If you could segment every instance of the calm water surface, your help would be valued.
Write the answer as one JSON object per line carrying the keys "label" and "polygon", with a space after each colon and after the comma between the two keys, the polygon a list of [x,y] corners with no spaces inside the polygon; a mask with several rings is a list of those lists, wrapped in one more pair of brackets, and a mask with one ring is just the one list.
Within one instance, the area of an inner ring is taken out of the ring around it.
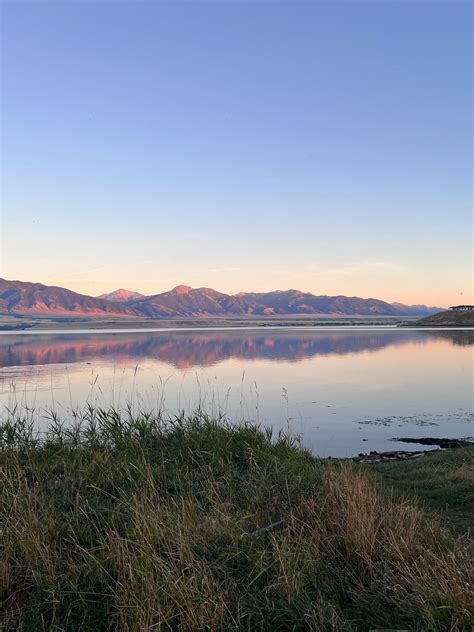
{"label": "calm water surface", "polygon": [[2,418],[13,405],[35,408],[39,427],[47,428],[44,410],[53,408],[67,420],[70,410],[88,401],[101,406],[119,406],[129,401],[138,409],[163,408],[170,412],[193,409],[200,403],[212,413],[222,409],[235,421],[254,421],[300,434],[305,445],[320,455],[344,456],[370,450],[388,450],[407,445],[390,441],[392,437],[411,436],[469,437],[473,435],[473,368],[474,330],[329,329],[267,329],[207,330],[122,333],[100,331],[81,333],[30,333],[0,334],[0,405]]}

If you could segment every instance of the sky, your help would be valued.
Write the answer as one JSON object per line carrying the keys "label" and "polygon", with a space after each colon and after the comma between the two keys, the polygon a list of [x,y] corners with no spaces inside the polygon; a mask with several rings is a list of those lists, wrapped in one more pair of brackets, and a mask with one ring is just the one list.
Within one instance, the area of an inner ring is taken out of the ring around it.
{"label": "sky", "polygon": [[473,301],[472,136],[472,3],[428,0],[245,2],[81,1],[4,1],[1,6],[1,166],[2,192],[0,277],[58,285],[93,295],[123,287],[152,295],[182,283],[231,293],[295,288],[319,294],[341,294],[441,306]]}

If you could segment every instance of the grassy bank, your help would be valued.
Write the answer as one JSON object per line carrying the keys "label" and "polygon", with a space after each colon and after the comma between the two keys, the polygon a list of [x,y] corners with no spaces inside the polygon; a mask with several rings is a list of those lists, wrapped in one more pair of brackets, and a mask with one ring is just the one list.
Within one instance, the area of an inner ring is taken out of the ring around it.
{"label": "grassy bank", "polygon": [[40,444],[19,422],[4,425],[0,432],[0,501],[2,540],[0,571],[1,629],[38,630],[307,630],[362,631],[380,628],[419,630],[470,630],[472,622],[472,564],[463,542],[407,500],[396,499],[372,481],[374,474],[349,465],[325,466],[286,436],[274,437],[253,427],[232,427],[221,420],[216,423],[200,413],[168,422],[150,417],[125,418],[114,411],[88,411],[82,426],[69,433],[58,425],[47,441]]}
{"label": "grassy bank", "polygon": [[473,536],[474,524],[474,444],[459,449],[434,452],[427,457],[414,461],[387,463],[375,466],[374,470],[380,477],[381,489],[393,488],[400,498],[417,501],[429,513],[440,518],[445,524],[459,533]]}

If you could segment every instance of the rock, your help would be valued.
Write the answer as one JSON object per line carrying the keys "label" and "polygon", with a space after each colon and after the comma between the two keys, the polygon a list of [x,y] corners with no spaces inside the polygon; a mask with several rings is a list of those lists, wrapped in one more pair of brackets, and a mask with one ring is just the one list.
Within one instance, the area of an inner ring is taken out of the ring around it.
{"label": "rock", "polygon": [[419,438],[415,438],[404,437],[400,438],[392,438],[392,441],[395,441],[407,443],[414,443],[422,445],[433,445],[438,446],[445,449],[456,448],[472,445],[472,441],[464,439],[438,438],[429,437]]}
{"label": "rock", "polygon": [[352,461],[363,464],[376,464],[385,462],[402,461],[412,460],[424,457],[437,450],[432,450],[430,451],[419,451],[415,452],[403,451],[392,451],[379,453],[375,451],[371,451],[369,454],[359,453],[358,457],[353,457]]}

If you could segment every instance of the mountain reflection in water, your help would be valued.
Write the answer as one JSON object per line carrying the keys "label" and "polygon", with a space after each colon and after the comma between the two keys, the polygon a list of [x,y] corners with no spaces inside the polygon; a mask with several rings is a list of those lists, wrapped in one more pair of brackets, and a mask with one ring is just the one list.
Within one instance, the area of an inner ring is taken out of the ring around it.
{"label": "mountain reflection in water", "polygon": [[433,339],[442,339],[455,345],[474,345],[474,331],[379,330],[375,331],[282,331],[274,332],[228,330],[216,332],[189,332],[122,334],[70,334],[14,335],[0,336],[0,367],[27,366],[91,362],[97,358],[121,365],[134,364],[145,358],[158,360],[181,370],[200,367],[210,367],[229,359],[254,360],[266,360],[278,362],[297,362],[317,356],[353,354],[380,350],[386,347],[418,343],[422,345]]}
{"label": "mountain reflection in water", "polygon": [[321,455],[346,456],[368,450],[406,449],[406,445],[390,442],[394,436],[424,436],[429,425],[429,436],[465,437],[472,435],[472,395],[474,330],[361,329],[356,327],[344,329],[241,329],[146,332],[116,332],[0,334],[0,421],[12,410],[28,411],[38,429],[48,429],[49,411],[53,408],[65,423],[74,418],[70,412],[86,405],[102,407],[131,405],[142,410],[190,411],[199,406],[213,415],[223,411],[230,420],[260,423],[301,436],[305,446]]}

